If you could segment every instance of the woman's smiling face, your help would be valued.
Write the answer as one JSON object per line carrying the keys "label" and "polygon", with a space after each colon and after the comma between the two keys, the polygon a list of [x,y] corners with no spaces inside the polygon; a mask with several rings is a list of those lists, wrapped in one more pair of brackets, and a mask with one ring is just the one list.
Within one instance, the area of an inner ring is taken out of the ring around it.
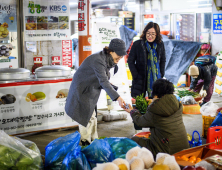
{"label": "woman's smiling face", "polygon": [[154,42],[156,38],[156,32],[154,28],[149,28],[151,29],[147,30],[146,34],[146,38],[148,42]]}

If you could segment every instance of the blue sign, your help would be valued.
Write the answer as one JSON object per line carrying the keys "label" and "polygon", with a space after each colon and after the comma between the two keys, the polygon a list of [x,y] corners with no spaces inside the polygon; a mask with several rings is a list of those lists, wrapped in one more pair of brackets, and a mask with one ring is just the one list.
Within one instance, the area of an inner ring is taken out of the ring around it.
{"label": "blue sign", "polygon": [[68,10],[67,9],[67,8],[64,4],[62,7],[63,12],[64,11]]}
{"label": "blue sign", "polygon": [[222,14],[213,14],[213,34],[222,34]]}

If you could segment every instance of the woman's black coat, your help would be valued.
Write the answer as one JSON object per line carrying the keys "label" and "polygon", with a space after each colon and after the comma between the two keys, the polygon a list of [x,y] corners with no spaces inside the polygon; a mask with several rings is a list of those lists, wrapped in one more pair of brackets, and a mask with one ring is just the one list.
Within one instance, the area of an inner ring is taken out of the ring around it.
{"label": "woman's black coat", "polygon": [[[132,48],[131,48],[128,60],[129,69],[130,69],[133,79],[132,83],[131,94],[132,97],[135,97],[145,92],[146,90],[147,72],[147,64],[148,52],[146,48],[146,45],[144,40],[138,40],[134,42]],[[157,44],[157,52],[160,69],[161,77],[164,77],[165,71],[165,64],[166,60],[164,44],[163,42]]]}

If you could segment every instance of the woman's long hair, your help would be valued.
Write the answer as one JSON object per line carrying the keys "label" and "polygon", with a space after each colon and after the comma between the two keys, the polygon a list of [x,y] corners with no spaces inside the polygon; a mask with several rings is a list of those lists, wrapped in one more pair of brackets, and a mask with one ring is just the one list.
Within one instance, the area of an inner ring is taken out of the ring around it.
{"label": "woman's long hair", "polygon": [[150,28],[154,28],[156,32],[156,37],[155,42],[157,43],[161,43],[162,41],[162,37],[160,33],[160,29],[158,24],[153,22],[149,22],[144,29],[141,36],[140,35],[140,39],[144,40],[145,42],[146,38],[146,34],[147,32]]}
{"label": "woman's long hair", "polygon": [[110,47],[105,46],[103,49],[104,53],[106,54],[110,54],[110,52],[115,52],[112,50],[108,48]]}

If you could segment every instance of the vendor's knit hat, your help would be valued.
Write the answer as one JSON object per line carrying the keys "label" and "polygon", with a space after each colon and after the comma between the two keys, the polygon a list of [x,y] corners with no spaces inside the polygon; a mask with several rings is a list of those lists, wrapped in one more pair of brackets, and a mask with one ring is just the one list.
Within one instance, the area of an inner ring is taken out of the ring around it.
{"label": "vendor's knit hat", "polygon": [[198,76],[199,74],[199,70],[197,66],[193,65],[189,67],[189,75],[192,76]]}
{"label": "vendor's knit hat", "polygon": [[113,50],[118,56],[122,56],[127,55],[126,50],[126,46],[124,41],[120,39],[116,38],[114,39],[112,39],[109,45],[109,49]]}

